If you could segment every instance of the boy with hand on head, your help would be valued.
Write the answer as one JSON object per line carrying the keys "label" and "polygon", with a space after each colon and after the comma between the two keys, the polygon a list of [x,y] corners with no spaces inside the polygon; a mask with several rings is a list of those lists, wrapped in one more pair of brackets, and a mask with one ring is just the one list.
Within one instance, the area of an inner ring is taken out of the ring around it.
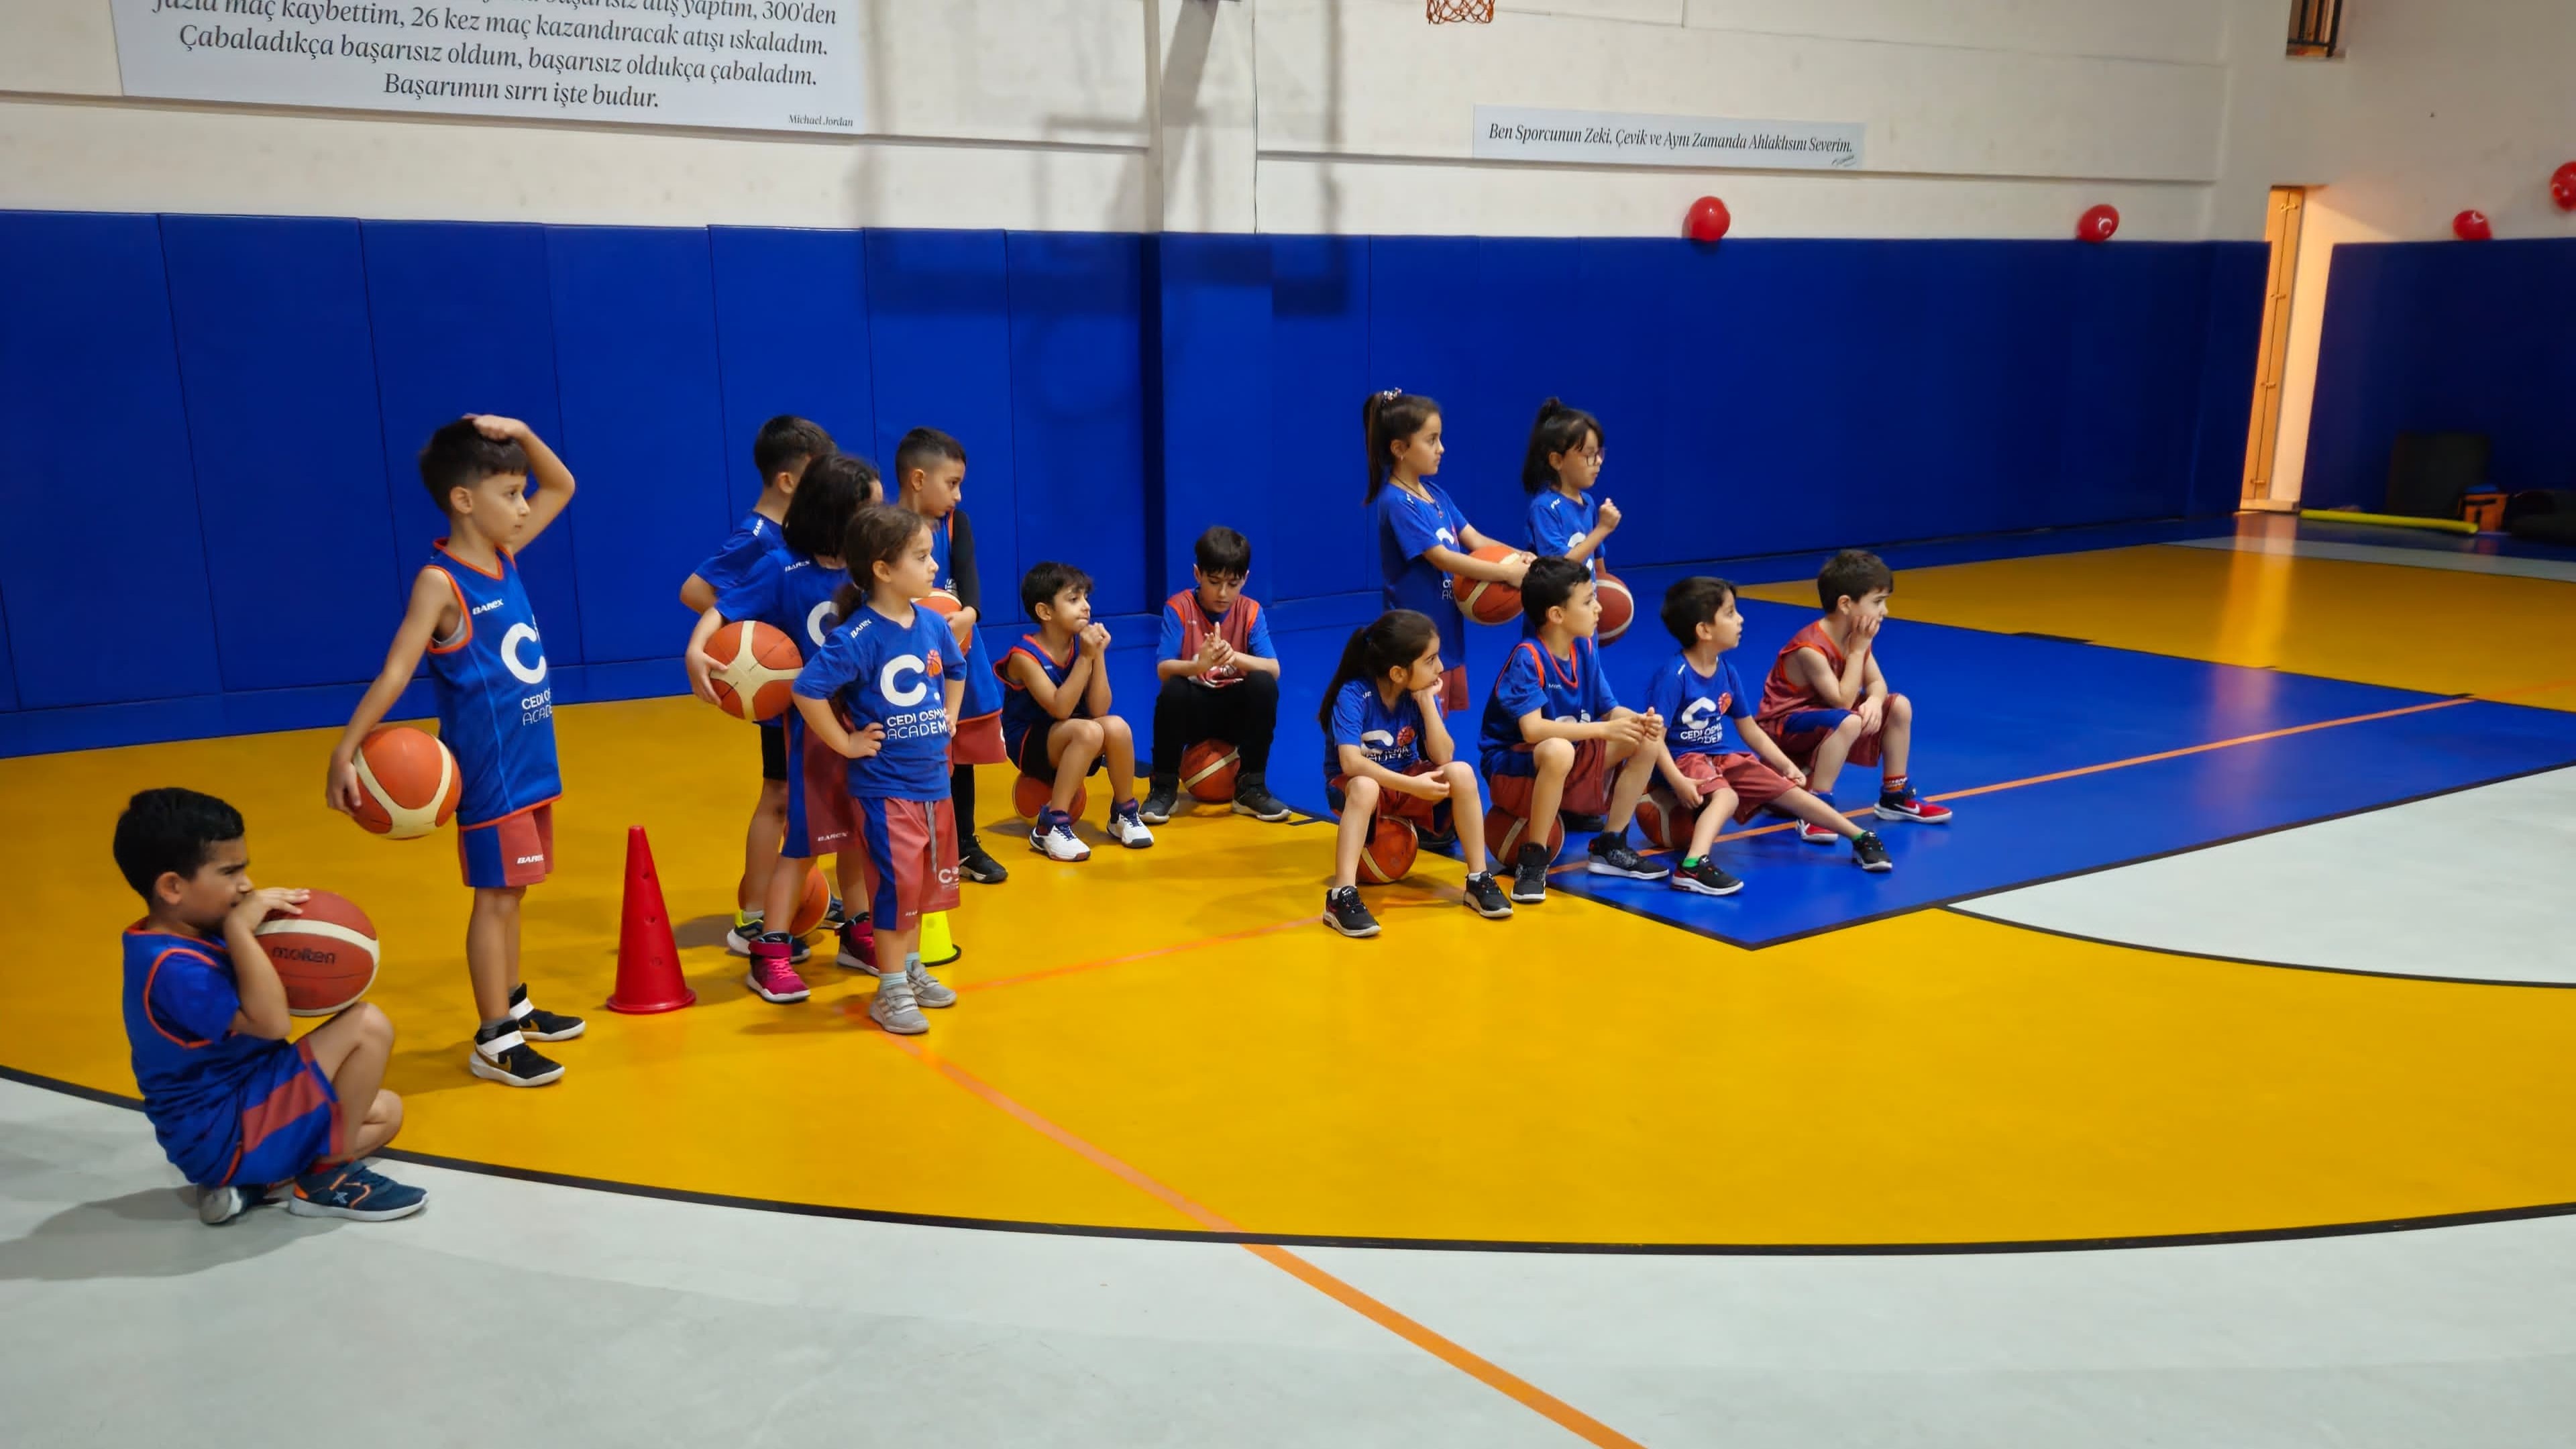
{"label": "boy with hand on head", "polygon": [[1625,833],[1657,760],[1665,721],[1651,712],[1641,716],[1619,705],[1601,668],[1593,639],[1600,615],[1592,578],[1583,565],[1553,555],[1530,562],[1520,589],[1530,635],[1513,646],[1485,709],[1481,737],[1482,765],[1496,805],[1531,822],[1531,837],[1519,847],[1510,899],[1517,904],[1543,903],[1551,857],[1545,840],[1560,808],[1587,813],[1606,812],[1606,827],[1589,845],[1587,865],[1592,873],[1655,881],[1668,873],[1646,862],[1627,842]]}
{"label": "boy with hand on head", "polygon": [[456,758],[463,794],[456,818],[460,865],[474,899],[466,937],[466,956],[478,1023],[467,1065],[475,1075],[513,1087],[534,1087],[560,1080],[564,1069],[527,1044],[575,1039],[586,1029],[582,1019],[534,1008],[520,977],[520,907],[527,887],[552,873],[551,805],[561,794],[544,649],[514,557],[563,511],[576,488],[572,474],[522,421],[471,415],[439,428],[419,455],[423,481],[452,530],[418,574],[384,665],[331,752],[326,779],[326,804],[353,815],[363,801],[353,763],[359,747],[404,689],[426,654],[437,703],[441,740]]}
{"label": "boy with hand on head", "polygon": [[896,504],[930,521],[936,590],[952,595],[961,606],[948,622],[967,658],[960,730],[951,745],[951,783],[963,880],[995,886],[1008,880],[1008,870],[981,845],[976,830],[975,765],[1004,762],[998,715],[1004,705],[998,681],[975,635],[982,599],[972,530],[960,502],[967,465],[966,451],[957,439],[935,428],[916,427],[904,435],[895,451]]}
{"label": "boy with hand on head", "polygon": [[394,1035],[390,1020],[373,1004],[359,1001],[292,1044],[286,992],[253,930],[270,913],[297,914],[309,891],[253,887],[243,818],[221,799],[181,788],[136,793],[115,826],[113,853],[121,873],[147,904],[147,916],[124,932],[123,1017],[144,1109],[169,1160],[198,1187],[198,1216],[213,1226],[266,1199],[269,1184],[291,1181],[290,1213],[380,1221],[407,1216],[425,1205],[426,1192],[382,1178],[361,1161],[390,1142],[402,1126],[402,1102],[381,1086]]}
{"label": "boy with hand on head", "polygon": [[[1913,710],[1907,697],[1892,693],[1875,656],[1875,638],[1887,617],[1893,574],[1877,555],[1846,549],[1827,563],[1816,580],[1823,617],[1801,629],[1781,648],[1766,682],[1757,718],[1788,757],[1808,770],[1810,791],[1828,803],[1844,763],[1881,766],[1882,780],[1874,813],[1883,819],[1947,825],[1953,812],[1918,796],[1907,780]],[[1830,845],[1837,833],[1811,821],[1801,825],[1801,840]]]}
{"label": "boy with hand on head", "polygon": [[[1657,770],[1676,801],[1698,812],[1691,840],[1671,878],[1674,889],[1717,897],[1735,893],[1743,883],[1708,861],[1708,849],[1729,819],[1741,825],[1767,807],[1789,814],[1815,829],[1852,841],[1854,864],[1878,873],[1892,868],[1880,840],[1801,787],[1807,778],[1754,720],[1736,671],[1720,657],[1741,641],[1742,623],[1733,584],[1723,579],[1690,576],[1668,588],[1661,617],[1682,651],[1659,671],[1649,689],[1649,710],[1668,721]],[[1733,719],[1751,753],[1727,749],[1726,720]]]}
{"label": "boy with hand on head", "polygon": [[1279,664],[1260,605],[1242,592],[1252,556],[1249,541],[1236,530],[1220,526],[1206,530],[1195,543],[1194,589],[1173,595],[1164,608],[1156,669],[1162,684],[1156,701],[1152,775],[1141,817],[1148,826],[1166,823],[1179,801],[1181,757],[1189,746],[1201,740],[1221,740],[1233,746],[1240,757],[1232,810],[1269,823],[1287,819],[1291,811],[1266,789],[1266,769],[1276,725]]}
{"label": "boy with hand on head", "polygon": [[1031,849],[1063,863],[1087,860],[1090,852],[1074,833],[1071,809],[1074,793],[1088,774],[1106,764],[1113,793],[1108,830],[1127,849],[1144,849],[1155,843],[1134,794],[1134,747],[1129,724],[1109,712],[1112,701],[1106,657],[1112,641],[1106,627],[1091,623],[1089,575],[1064,563],[1042,562],[1028,571],[1020,590],[1024,609],[1039,626],[1039,633],[1027,636],[994,666],[1006,688],[1002,725],[1010,760],[1028,777],[1052,784],[1052,795],[1030,832]]}
{"label": "boy with hand on head", "polygon": [[[741,587],[769,557],[785,554],[784,523],[796,487],[813,460],[834,452],[834,439],[819,426],[799,416],[780,415],[765,421],[755,439],[752,453],[764,487],[754,507],[715,555],[698,566],[681,588],[680,601],[694,615],[703,615],[724,591]],[[787,822],[789,762],[782,720],[769,720],[758,723],[763,783],[746,833],[743,875],[738,885],[736,918],[726,938],[729,952],[746,956],[761,933],[770,878]],[[838,925],[837,902],[828,923]]]}

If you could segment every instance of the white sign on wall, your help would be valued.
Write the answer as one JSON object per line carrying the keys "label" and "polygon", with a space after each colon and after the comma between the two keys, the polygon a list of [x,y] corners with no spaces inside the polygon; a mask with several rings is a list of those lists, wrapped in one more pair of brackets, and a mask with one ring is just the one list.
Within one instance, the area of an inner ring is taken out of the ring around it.
{"label": "white sign on wall", "polygon": [[857,133],[864,123],[853,0],[300,0],[110,0],[126,95],[420,113],[547,117],[653,125]]}
{"label": "white sign on wall", "polygon": [[1777,169],[1861,169],[1865,123],[1775,121],[1556,110],[1482,105],[1473,108],[1473,155],[1480,158],[1519,159],[1569,163]]}

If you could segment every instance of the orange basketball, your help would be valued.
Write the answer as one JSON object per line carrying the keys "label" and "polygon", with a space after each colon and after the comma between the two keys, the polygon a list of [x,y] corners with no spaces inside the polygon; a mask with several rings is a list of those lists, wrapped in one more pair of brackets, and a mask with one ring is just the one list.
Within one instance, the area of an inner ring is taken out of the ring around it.
{"label": "orange basketball", "polygon": [[366,914],[346,899],[327,891],[313,890],[297,915],[271,913],[253,931],[281,980],[293,1016],[325,1016],[333,1014],[362,998],[375,977],[379,956],[375,929]]}
{"label": "orange basketball", "polygon": [[[1481,624],[1498,625],[1520,618],[1522,611],[1521,594],[1515,586],[1498,582],[1470,579],[1452,574],[1451,578],[1453,597],[1458,607],[1470,618]],[[1510,560],[1515,551],[1500,545],[1489,544],[1471,551],[1471,557],[1491,562]]]}
{"label": "orange basketball", "polygon": [[782,631],[756,620],[730,622],[717,630],[708,641],[704,650],[718,665],[709,678],[718,706],[736,717],[763,722],[777,717],[792,706],[791,686],[804,661],[796,646]]}
{"label": "orange basketball", "polygon": [[461,799],[461,776],[453,756],[438,739],[416,728],[382,725],[365,736],[354,762],[361,798],[354,817],[364,829],[399,840],[424,836],[452,819]]}
{"label": "orange basketball", "polygon": [[[1013,789],[1013,798],[1016,811],[1022,819],[1034,822],[1040,810],[1047,806],[1052,796],[1052,785],[1024,774],[1017,777]],[[1087,785],[1077,785],[1070,813],[1078,820],[1087,812]]]}
{"label": "orange basketball", "polygon": [[1642,834],[1655,846],[1670,850],[1681,850],[1688,846],[1696,821],[1696,812],[1682,805],[1659,784],[1648,790],[1639,801],[1635,818]]}
{"label": "orange basketball", "polygon": [[1181,763],[1181,784],[1195,799],[1208,803],[1224,803],[1233,800],[1239,773],[1240,757],[1234,746],[1221,741],[1204,740],[1191,745],[1184,753]]}
{"label": "orange basketball", "polygon": [[1358,864],[1358,878],[1366,883],[1385,884],[1399,880],[1410,871],[1418,854],[1418,835],[1412,823],[1381,814],[1375,818]]}
{"label": "orange basketball", "polygon": [[1614,642],[1627,631],[1634,619],[1635,605],[1632,593],[1622,581],[1603,570],[1596,577],[1596,595],[1601,608],[1596,634],[1596,644],[1604,645]]}
{"label": "orange basketball", "polygon": [[956,618],[963,605],[954,595],[942,590],[937,590],[914,601],[918,605],[951,619],[951,631],[961,652],[971,652],[971,627],[959,623]]}
{"label": "orange basketball", "polygon": [[[1485,835],[1491,861],[1495,868],[1506,871],[1511,869],[1520,846],[1529,833],[1527,821],[1497,805],[1488,809],[1485,819]],[[1562,819],[1552,819],[1546,844],[1551,862],[1561,852],[1564,839]]]}
{"label": "orange basketball", "polygon": [[809,866],[804,891],[790,924],[790,935],[801,937],[814,930],[827,914],[831,894],[828,882],[819,867]]}

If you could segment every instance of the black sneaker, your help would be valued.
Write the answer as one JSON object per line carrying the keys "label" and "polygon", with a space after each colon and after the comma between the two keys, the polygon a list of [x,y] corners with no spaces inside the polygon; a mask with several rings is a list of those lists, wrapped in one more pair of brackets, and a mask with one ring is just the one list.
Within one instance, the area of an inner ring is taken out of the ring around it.
{"label": "black sneaker", "polygon": [[1176,776],[1155,775],[1150,781],[1148,793],[1141,807],[1141,817],[1147,825],[1167,824],[1178,804],[1179,786]]}
{"label": "black sneaker", "polygon": [[1537,904],[1546,901],[1548,869],[1551,863],[1545,846],[1537,843],[1525,843],[1520,847],[1514,870],[1513,884],[1509,893],[1510,901],[1520,904]]}
{"label": "black sneaker", "polygon": [[475,1076],[513,1087],[539,1087],[561,1079],[565,1069],[530,1047],[516,1024],[506,1020],[478,1029],[469,1056],[469,1068]]}
{"label": "black sneaker", "polygon": [[1606,816],[1561,810],[1559,818],[1568,833],[1598,832],[1607,829]]}
{"label": "black sneaker", "polygon": [[513,990],[509,1003],[509,1014],[523,1036],[530,1040],[551,1042],[575,1039],[584,1035],[586,1022],[581,1018],[535,1008],[528,999],[528,992],[524,983]]}
{"label": "black sneaker", "polygon": [[1888,872],[1893,868],[1882,841],[1874,832],[1865,832],[1852,841],[1852,862],[1866,872]]}
{"label": "black sneaker", "polygon": [[1587,849],[1587,868],[1590,873],[1648,881],[1664,879],[1670,873],[1667,868],[1650,863],[1630,846],[1623,834],[1605,833],[1596,836]]}
{"label": "black sneaker", "polygon": [[1355,886],[1328,890],[1325,900],[1324,924],[1346,937],[1361,938],[1373,937],[1379,933],[1381,927],[1362,902]]}
{"label": "black sneaker", "polygon": [[1675,889],[1691,893],[1713,896],[1727,896],[1742,890],[1743,882],[1717,867],[1704,856],[1684,863],[1671,874],[1671,885]]}
{"label": "black sneaker", "polygon": [[1009,874],[1006,868],[977,843],[962,853],[959,862],[961,879],[983,885],[996,885],[1006,882]]}
{"label": "black sneaker", "polygon": [[1291,808],[1267,791],[1265,780],[1260,776],[1252,775],[1239,778],[1232,806],[1233,813],[1248,815],[1262,822],[1273,823],[1289,819]]}
{"label": "black sneaker", "polygon": [[1507,919],[1513,914],[1512,906],[1491,871],[1469,875],[1465,881],[1466,905],[1485,919]]}
{"label": "black sneaker", "polygon": [[1445,852],[1458,845],[1459,837],[1454,824],[1444,829],[1435,829],[1417,824],[1417,841],[1419,849],[1432,851],[1436,853]]}

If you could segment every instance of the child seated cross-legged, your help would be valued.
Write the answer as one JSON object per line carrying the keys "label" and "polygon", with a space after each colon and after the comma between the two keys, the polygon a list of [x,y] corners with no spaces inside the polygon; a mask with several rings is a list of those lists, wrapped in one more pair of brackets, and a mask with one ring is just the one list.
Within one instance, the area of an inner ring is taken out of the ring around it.
{"label": "child seated cross-legged", "polygon": [[[1446,835],[1457,811],[1478,822],[1483,809],[1473,769],[1456,755],[1439,706],[1445,673],[1437,624],[1425,614],[1399,608],[1352,634],[1325,694],[1319,721],[1325,732],[1326,799],[1340,820],[1332,885],[1328,889],[1323,920],[1346,937],[1373,937],[1380,929],[1356,890],[1358,862],[1380,814]],[[1458,832],[1469,872],[1465,884],[1466,905],[1488,919],[1508,919],[1513,908],[1493,878],[1481,827]]]}
{"label": "child seated cross-legged", "polygon": [[272,911],[296,915],[308,891],[253,887],[243,817],[223,800],[186,789],[162,788],[136,793],[116,823],[112,852],[122,875],[144,900],[148,914],[124,933],[123,1017],[144,1109],[169,1160],[197,1186],[200,1220],[220,1225],[267,1198],[270,1184],[291,1182],[290,1213],[379,1221],[407,1216],[423,1207],[427,1193],[373,1173],[362,1160],[391,1141],[402,1123],[402,1102],[382,1085],[394,1034],[390,1019],[372,1003],[358,1002],[291,1044],[287,992],[253,931]]}
{"label": "child seated cross-legged", "polygon": [[1653,713],[1639,715],[1619,705],[1603,673],[1593,640],[1600,614],[1592,580],[1584,566],[1560,557],[1541,557],[1530,564],[1520,587],[1530,635],[1514,645],[1486,706],[1481,733],[1482,763],[1497,805],[1535,824],[1518,851],[1510,900],[1525,904],[1544,902],[1551,855],[1546,842],[1559,810],[1605,814],[1605,827],[1589,845],[1589,872],[1645,880],[1661,880],[1668,872],[1645,861],[1625,840],[1628,826],[1657,761],[1665,722]]}
{"label": "child seated cross-legged", "polygon": [[1110,712],[1112,696],[1107,670],[1110,631],[1090,622],[1091,577],[1070,565],[1042,561],[1025,574],[1020,591],[1024,610],[1039,625],[994,666],[1006,686],[1002,724],[1008,756],[1024,775],[1052,785],[1051,797],[1030,830],[1031,849],[1063,863],[1087,860],[1091,852],[1073,832],[1072,802],[1085,777],[1106,763],[1113,794],[1108,827],[1113,838],[1129,849],[1146,849],[1155,843],[1135,796],[1134,743],[1128,722]]}
{"label": "child seated cross-legged", "polygon": [[[1813,829],[1852,841],[1854,863],[1867,871],[1883,872],[1892,868],[1881,841],[1802,787],[1806,777],[1753,719],[1739,677],[1721,656],[1741,640],[1742,620],[1730,581],[1702,576],[1682,579],[1667,590],[1661,617],[1682,651],[1660,669],[1649,689],[1649,709],[1667,721],[1659,766],[1661,777],[1679,805],[1698,811],[1691,839],[1670,879],[1674,889],[1714,896],[1732,895],[1743,884],[1708,860],[1710,846],[1730,819],[1741,825],[1767,807],[1791,815]],[[1751,753],[1727,749],[1725,726],[1732,718]]]}
{"label": "child seated cross-legged", "polygon": [[1239,756],[1232,810],[1269,823],[1286,820],[1292,812],[1266,789],[1266,768],[1275,731],[1280,666],[1260,604],[1242,592],[1250,568],[1251,544],[1240,532],[1221,526],[1207,529],[1194,544],[1194,589],[1173,595],[1164,606],[1156,669],[1161,682],[1154,714],[1153,769],[1141,817],[1148,826],[1165,823],[1178,805],[1184,752],[1201,740],[1223,740]]}
{"label": "child seated cross-legged", "polygon": [[[1886,618],[1895,580],[1882,559],[1862,550],[1844,550],[1827,563],[1816,580],[1823,617],[1801,629],[1780,651],[1766,682],[1757,717],[1789,757],[1809,770],[1811,792],[1830,802],[1843,764],[1878,765],[1883,773],[1874,813],[1883,819],[1947,825],[1951,809],[1919,798],[1907,777],[1913,715],[1908,697],[1892,693],[1876,658],[1875,639]],[[1830,844],[1834,835],[1810,822],[1801,826],[1800,837],[1810,843]]]}

